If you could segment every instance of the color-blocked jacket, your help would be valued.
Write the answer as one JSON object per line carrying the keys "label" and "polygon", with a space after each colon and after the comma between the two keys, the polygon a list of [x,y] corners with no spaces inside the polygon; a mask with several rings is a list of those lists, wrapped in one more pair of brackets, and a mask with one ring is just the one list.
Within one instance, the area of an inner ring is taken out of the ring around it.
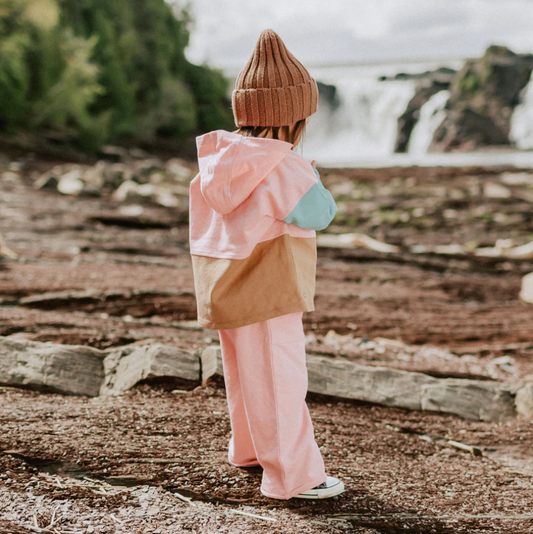
{"label": "color-blocked jacket", "polygon": [[316,230],[324,229],[332,220],[337,210],[334,200],[322,184],[318,173],[309,162],[292,150],[292,144],[274,139],[247,137],[221,129],[197,137],[199,172],[190,183],[189,218],[189,234],[199,325],[213,329],[236,328],[289,313],[314,310],[316,263]]}

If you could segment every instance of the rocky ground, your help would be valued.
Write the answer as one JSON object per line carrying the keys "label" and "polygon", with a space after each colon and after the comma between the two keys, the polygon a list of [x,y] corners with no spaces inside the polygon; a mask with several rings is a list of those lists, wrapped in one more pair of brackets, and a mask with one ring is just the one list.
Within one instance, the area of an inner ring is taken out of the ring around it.
{"label": "rocky ground", "polygon": [[[214,376],[203,389],[185,383],[142,384],[120,398],[83,398],[5,388],[0,389],[2,433],[0,443],[0,532],[247,532],[487,532],[532,532],[533,423],[520,420],[497,424],[464,421],[454,417],[392,409],[310,395],[309,405],[329,472],[344,479],[349,490],[334,501],[319,503],[268,500],[259,494],[260,470],[233,468],[225,459],[229,427],[222,380]],[[339,212],[328,234],[357,232],[398,247],[393,253],[361,248],[319,248],[315,311],[305,316],[309,353],[445,376],[476,378],[513,383],[533,381],[532,306],[519,300],[522,276],[533,271],[533,259],[510,253],[533,241],[533,173],[515,168],[395,169],[322,170],[323,180],[338,200]],[[187,186],[196,169],[185,161],[160,162],[143,154],[130,154],[126,161],[83,166],[39,159],[6,158],[0,172],[0,234],[3,238],[0,266],[0,335],[105,348],[150,339],[188,349],[218,343],[217,332],[198,328],[188,247]],[[479,447],[483,456],[472,456],[432,438],[448,438]]]}

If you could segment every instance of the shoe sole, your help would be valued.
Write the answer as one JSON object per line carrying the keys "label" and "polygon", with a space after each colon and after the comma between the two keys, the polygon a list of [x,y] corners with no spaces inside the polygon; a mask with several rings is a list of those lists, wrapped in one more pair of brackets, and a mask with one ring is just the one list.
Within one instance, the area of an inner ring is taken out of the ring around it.
{"label": "shoe sole", "polygon": [[310,499],[321,499],[330,498],[339,495],[345,491],[344,483],[340,480],[338,483],[332,486],[325,489],[315,490],[308,490],[293,496],[293,498]]}

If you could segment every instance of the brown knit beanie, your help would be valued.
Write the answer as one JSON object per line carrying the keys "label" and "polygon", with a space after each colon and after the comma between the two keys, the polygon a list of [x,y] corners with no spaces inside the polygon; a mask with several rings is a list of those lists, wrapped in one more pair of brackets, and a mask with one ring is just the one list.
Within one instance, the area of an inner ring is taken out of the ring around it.
{"label": "brown knit beanie", "polygon": [[282,126],[291,125],[317,112],[319,94],[316,82],[305,68],[287,49],[281,38],[270,28],[260,34],[253,53],[248,62],[240,72],[237,78],[232,96],[233,111],[237,127],[250,126]]}

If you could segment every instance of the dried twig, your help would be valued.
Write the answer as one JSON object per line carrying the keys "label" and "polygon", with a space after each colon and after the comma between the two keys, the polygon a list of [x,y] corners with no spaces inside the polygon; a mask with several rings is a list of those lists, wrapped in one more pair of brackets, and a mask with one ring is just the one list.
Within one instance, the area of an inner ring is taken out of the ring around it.
{"label": "dried twig", "polygon": [[456,441],[452,440],[448,440],[447,443],[451,446],[464,451],[468,452],[474,456],[481,456],[483,455],[482,450],[474,446],[469,445]]}
{"label": "dried twig", "polygon": [[[28,525],[24,527],[35,532],[41,533],[46,532],[53,534],[55,533],[53,531],[46,528],[42,528],[37,526],[29,525]],[[35,521],[35,517],[34,515],[34,519]]]}
{"label": "dried twig", "polygon": [[171,495],[180,500],[187,503],[192,506],[196,506],[196,503],[192,502],[192,499],[184,496],[178,492],[174,491],[171,494],[170,492]]}
{"label": "dried twig", "polygon": [[[267,521],[271,521],[273,522],[278,521],[274,518],[266,517],[251,513],[224,507],[224,510],[230,512],[262,520]],[[193,502],[191,498],[185,496],[176,491],[171,491],[170,495],[192,506],[196,506],[196,503]]]}
{"label": "dried twig", "polygon": [[59,508],[59,504],[54,510],[52,516],[50,524],[46,527],[44,528],[48,529],[53,526],[56,522],[55,515],[56,517],[56,513]]}
{"label": "dried twig", "polygon": [[440,437],[421,433],[412,429],[399,427],[388,423],[382,423],[385,427],[396,432],[412,434],[416,435],[423,441],[441,444],[448,445],[463,451],[468,452],[474,456],[483,456],[483,453],[481,449],[477,447],[465,444],[461,442]]}
{"label": "dried twig", "polygon": [[242,511],[233,509],[229,508],[231,509],[226,509],[234,513],[243,515],[259,519],[266,521],[271,521],[276,523],[277,519],[258,515]]}
{"label": "dried twig", "polygon": [[110,514],[110,517],[115,521],[122,525],[125,525],[125,523],[119,519],[113,514]]}
{"label": "dried twig", "polygon": [[99,481],[86,476],[82,476],[83,479],[96,484],[100,486],[102,486],[101,482]]}

